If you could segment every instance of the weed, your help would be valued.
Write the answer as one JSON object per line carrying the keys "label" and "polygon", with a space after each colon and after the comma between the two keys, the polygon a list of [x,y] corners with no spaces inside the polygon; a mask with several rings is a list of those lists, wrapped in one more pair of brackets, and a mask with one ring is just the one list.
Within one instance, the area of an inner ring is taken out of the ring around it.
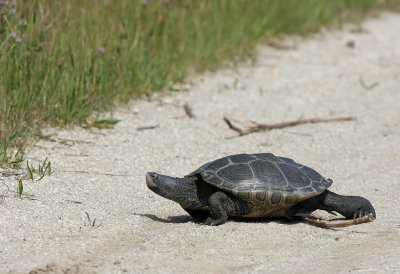
{"label": "weed", "polygon": [[43,179],[45,175],[50,175],[53,173],[51,165],[51,163],[47,158],[42,162],[44,163],[39,163],[38,168],[34,168],[33,165],[29,165],[29,162],[27,161],[28,178],[31,180],[34,180],[34,174],[37,174],[39,178],[35,180],[39,181]]}
{"label": "weed", "polygon": [[19,178],[18,183],[17,190],[16,194],[17,192],[17,197],[19,198],[23,198],[22,197],[24,189],[24,186],[21,178],[20,180]]}
{"label": "weed", "polygon": [[91,219],[88,212],[85,211],[85,212],[89,226],[95,229],[101,226],[103,224],[100,224],[96,225],[96,218],[92,220]]}
{"label": "weed", "polygon": [[367,85],[364,81],[363,77],[360,77],[359,80],[360,84],[365,90],[369,90],[373,89],[378,86],[379,86],[380,83],[379,82],[375,82],[369,85]]}
{"label": "weed", "polygon": [[239,79],[237,78],[236,77],[232,85],[232,86],[234,90],[237,90],[239,85]]}
{"label": "weed", "polygon": [[3,142],[0,138],[0,165],[2,166],[14,168],[19,168],[21,165],[24,159],[25,155],[25,151],[24,147],[20,146],[15,149],[11,149],[10,146],[10,142],[7,140]]}
{"label": "weed", "polygon": [[82,125],[83,128],[90,128],[107,129],[111,128],[115,125],[120,122],[120,120],[112,118],[107,119],[97,120],[96,120],[92,122]]}

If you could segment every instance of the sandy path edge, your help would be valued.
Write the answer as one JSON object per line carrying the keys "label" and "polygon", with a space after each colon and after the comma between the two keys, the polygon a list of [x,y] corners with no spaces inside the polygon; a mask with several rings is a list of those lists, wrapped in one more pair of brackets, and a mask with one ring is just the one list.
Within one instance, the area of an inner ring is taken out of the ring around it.
{"label": "sandy path edge", "polygon": [[[133,101],[130,106],[114,113],[114,117],[123,120],[112,130],[49,130],[57,133],[56,142],[42,141],[30,151],[29,160],[34,163],[48,157],[53,164],[54,174],[38,182],[25,181],[25,193],[35,195],[35,200],[17,199],[9,191],[0,207],[2,218],[0,225],[0,273],[54,273],[189,272],[227,273],[238,272],[337,272],[360,271],[374,273],[400,272],[400,229],[398,195],[400,188],[400,35],[400,14],[386,14],[364,23],[362,33],[353,33],[349,30],[319,34],[302,41],[290,38],[287,42],[297,46],[293,51],[261,48],[256,63],[235,69],[201,75],[188,85],[190,92],[165,95],[150,101]],[[332,190],[341,193],[368,197],[376,207],[378,218],[374,223],[334,230],[326,230],[281,220],[231,221],[221,227],[206,227],[193,223],[178,205],[149,193],[144,183],[144,172],[152,170],[181,177],[205,162],[225,155],[241,152],[268,152],[289,157],[312,167],[334,180]],[[279,122],[301,118],[351,116],[358,118],[351,122],[309,125],[234,138],[235,133],[228,129],[221,118],[225,115],[242,121]],[[16,177],[0,177],[0,192],[5,193],[6,185],[13,191],[16,186]],[[185,102],[192,106],[196,119],[187,118],[183,109]],[[88,226],[85,212],[97,220],[98,228]],[[151,130],[136,131],[137,126],[159,126]],[[355,47],[345,46],[351,40]]]}

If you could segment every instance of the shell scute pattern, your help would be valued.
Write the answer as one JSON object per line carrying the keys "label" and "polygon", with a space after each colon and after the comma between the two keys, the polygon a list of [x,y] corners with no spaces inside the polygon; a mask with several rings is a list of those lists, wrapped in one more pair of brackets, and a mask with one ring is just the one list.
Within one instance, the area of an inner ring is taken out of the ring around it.
{"label": "shell scute pattern", "polygon": [[203,176],[203,174],[206,170],[208,173],[212,173],[223,167],[227,166],[230,162],[228,158],[226,157],[224,157],[205,164],[200,167],[194,171],[184,177],[188,177],[193,176],[199,174]]}
{"label": "shell scute pattern", "polygon": [[209,170],[216,171],[221,168],[226,166],[231,163],[230,162],[229,159],[225,158],[222,158],[210,163],[206,168]]}
{"label": "shell scute pattern", "polygon": [[312,183],[312,180],[307,176],[304,173],[300,172],[297,166],[285,163],[276,163],[276,164],[282,173],[285,178],[287,183],[295,188],[309,187]]}
{"label": "shell scute pattern", "polygon": [[282,198],[282,194],[279,192],[272,192],[271,197],[271,202],[274,206],[275,205],[279,204]]}
{"label": "shell scute pattern", "polygon": [[261,201],[265,201],[267,196],[267,193],[265,192],[256,192],[256,198]]}
{"label": "shell scute pattern", "polygon": [[297,163],[293,160],[289,158],[285,157],[283,157],[279,156],[279,159],[284,162],[288,164],[293,165],[300,167],[301,167],[303,166]]}
{"label": "shell scute pattern", "polygon": [[267,189],[280,189],[280,191],[284,187],[288,185],[288,183],[282,173],[273,162],[262,160],[258,160],[250,162],[250,166],[254,172],[256,180],[262,184],[265,184]]}
{"label": "shell scute pattern", "polygon": [[247,163],[242,163],[238,164],[230,165],[224,168],[218,170],[216,173],[218,177],[225,181],[237,182],[238,183],[245,181],[249,181],[253,179],[254,178],[252,169],[250,167]]}
{"label": "shell scute pattern", "polygon": [[282,160],[278,159],[280,158],[276,156],[271,153],[258,153],[256,154],[251,154],[254,156],[258,159],[263,160],[265,160],[273,162],[278,162]]}
{"label": "shell scute pattern", "polygon": [[320,181],[321,177],[322,177],[319,173],[312,169],[306,166],[303,166],[299,167],[300,172],[304,174],[308,177],[313,181]]}
{"label": "shell scute pattern", "polygon": [[285,157],[279,157],[269,153],[260,153],[258,154],[240,154],[224,157],[208,163],[186,176],[192,176],[199,175],[208,183],[220,189],[228,192],[252,203],[256,209],[271,206],[280,206],[292,204],[307,198],[317,195],[329,187],[333,182],[325,179],[317,172],[310,168],[297,163],[293,160]]}
{"label": "shell scute pattern", "polygon": [[235,155],[228,156],[228,158],[232,161],[230,162],[237,163],[249,163],[251,161],[256,159],[256,157],[250,154],[239,154]]}
{"label": "shell scute pattern", "polygon": [[290,195],[286,197],[285,200],[285,204],[290,205],[297,203],[299,200],[299,196],[297,195]]}

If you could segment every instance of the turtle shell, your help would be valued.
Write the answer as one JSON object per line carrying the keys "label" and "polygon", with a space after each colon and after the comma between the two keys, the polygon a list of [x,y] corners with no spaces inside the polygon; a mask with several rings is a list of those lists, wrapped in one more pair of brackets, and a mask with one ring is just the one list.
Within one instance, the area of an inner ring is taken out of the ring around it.
{"label": "turtle shell", "polygon": [[224,157],[208,163],[202,166],[184,177],[199,176],[207,183],[219,189],[232,194],[248,202],[251,208],[251,212],[247,217],[283,216],[288,208],[301,201],[320,194],[332,184],[332,180],[326,179],[314,170],[308,167],[297,163],[289,158],[276,156],[270,153],[261,153],[259,154],[240,154]]}

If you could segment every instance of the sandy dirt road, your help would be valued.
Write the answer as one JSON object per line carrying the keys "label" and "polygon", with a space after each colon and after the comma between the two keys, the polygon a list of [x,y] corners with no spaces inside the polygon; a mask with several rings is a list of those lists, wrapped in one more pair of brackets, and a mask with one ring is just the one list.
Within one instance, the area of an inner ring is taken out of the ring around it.
{"label": "sandy dirt road", "polygon": [[[28,159],[34,165],[48,157],[55,173],[38,182],[25,180],[24,193],[34,195],[35,200],[15,198],[17,178],[0,175],[0,191],[4,197],[0,207],[0,273],[159,273],[266,273],[289,272],[344,273],[351,272],[384,273],[400,273],[400,34],[400,14],[386,14],[363,23],[363,32],[354,33],[349,30],[322,33],[305,39],[290,39],[285,42],[297,47],[287,50],[261,47],[256,61],[233,70],[224,70],[199,76],[186,86],[190,91],[156,97],[150,101],[138,100],[113,114],[122,121],[112,130],[86,130],[82,129],[54,130],[53,141],[42,141],[30,150]],[[377,212],[378,219],[372,223],[340,229],[328,230],[282,220],[232,221],[218,227],[208,227],[193,223],[188,215],[176,204],[151,193],[145,185],[145,172],[154,171],[181,177],[207,161],[230,154],[242,152],[268,152],[292,158],[317,170],[323,175],[334,180],[332,190],[341,194],[362,195],[371,200]],[[223,123],[223,115],[245,122],[252,120],[269,123],[283,122],[300,118],[354,116],[356,121],[306,125],[239,137]],[[190,119],[182,109],[185,102],[191,106],[197,119]],[[85,212],[96,222],[97,229],[89,226]],[[158,126],[154,129],[136,130],[141,126]]]}

